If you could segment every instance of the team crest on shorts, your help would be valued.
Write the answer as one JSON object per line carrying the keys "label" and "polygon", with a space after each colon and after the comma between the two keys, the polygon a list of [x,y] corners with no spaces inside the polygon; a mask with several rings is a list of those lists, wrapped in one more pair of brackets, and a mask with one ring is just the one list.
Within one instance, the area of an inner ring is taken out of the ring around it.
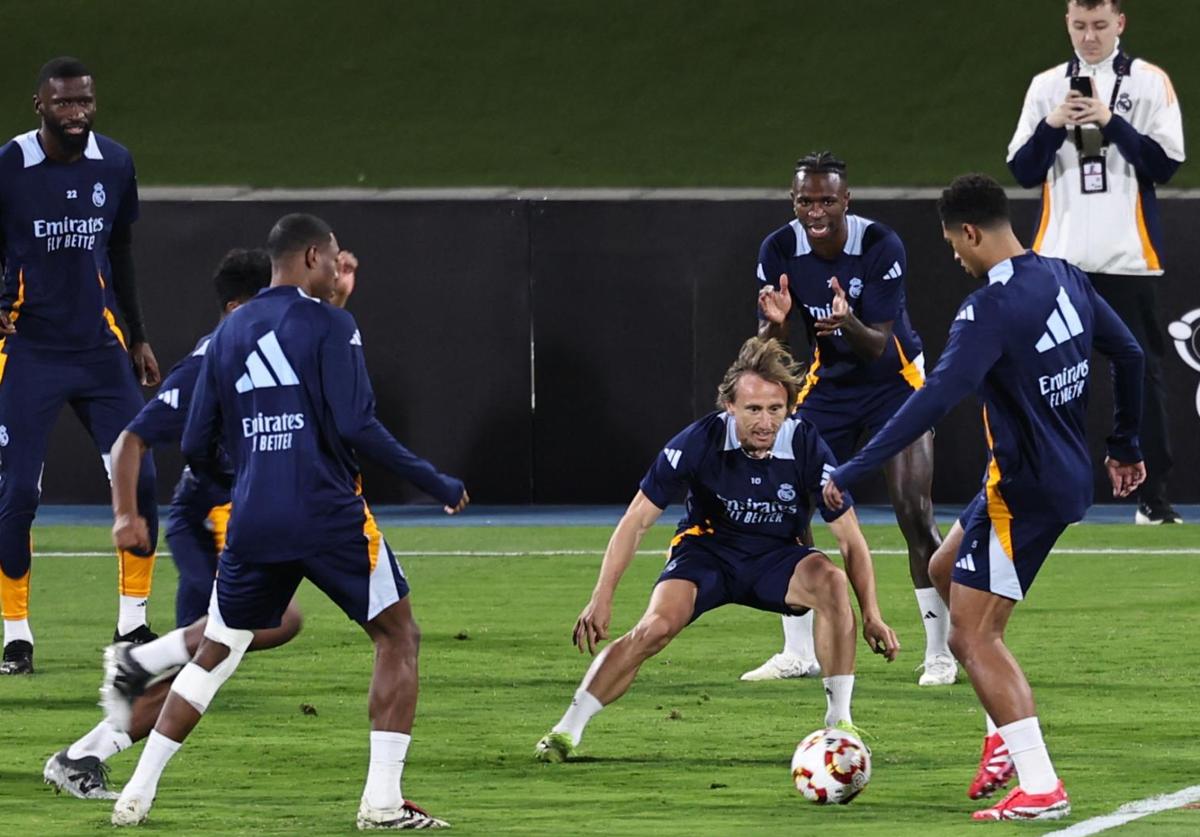
{"label": "team crest on shorts", "polygon": [[777,497],[784,502],[790,502],[794,500],[796,496],[795,488],[790,484],[784,483],[779,486],[777,493]]}
{"label": "team crest on shorts", "polygon": [[92,201],[95,207],[100,208],[104,206],[106,202],[106,195],[103,184],[99,182],[94,184],[92,196]]}

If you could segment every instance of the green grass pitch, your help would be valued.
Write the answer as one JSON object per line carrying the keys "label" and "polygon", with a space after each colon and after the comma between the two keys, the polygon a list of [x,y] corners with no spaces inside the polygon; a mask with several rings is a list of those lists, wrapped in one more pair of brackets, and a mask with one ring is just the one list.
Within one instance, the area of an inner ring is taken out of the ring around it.
{"label": "green grass pitch", "polygon": [[[821,725],[824,703],[819,682],[739,683],[738,675],[778,648],[778,618],[732,607],[707,615],[644,667],[630,694],[595,717],[576,763],[541,766],[530,759],[535,741],[559,718],[586,664],[569,643],[570,626],[590,593],[607,529],[575,528],[411,528],[386,531],[412,579],[414,606],[423,631],[421,699],[405,782],[406,795],[453,823],[455,834],[636,835],[758,834],[869,835],[1041,834],[1064,824],[971,825],[965,790],[976,764],[983,718],[969,684],[919,690],[913,668],[922,658],[923,636],[901,554],[876,555],[883,615],[902,636],[902,657],[890,667],[860,644],[855,719],[873,734],[874,776],[866,792],[850,806],[819,809],[791,789],[787,766],[796,740]],[[1009,641],[1034,685],[1051,753],[1073,799],[1073,821],[1111,812],[1121,803],[1194,785],[1200,775],[1200,749],[1192,710],[1199,681],[1191,639],[1200,631],[1195,530],[1080,525],[1066,532],[1059,547],[1093,552],[1054,555],[1010,626]],[[372,656],[368,639],[313,588],[300,592],[307,625],[291,646],[249,656],[165,774],[148,833],[285,835],[350,833],[367,763],[366,691]],[[100,652],[112,628],[115,562],[104,557],[35,558],[33,614],[38,675],[0,680],[0,809],[6,835],[109,833],[109,804],[56,796],[40,779],[44,760],[95,724]],[[618,592],[613,629],[627,629],[642,611],[662,556],[637,558]],[[107,534],[98,528],[39,529],[36,549],[51,552],[104,550]],[[1177,810],[1136,821],[1120,834],[1191,835],[1200,831],[1200,810]],[[166,558],[159,563],[150,617],[159,630],[170,626],[175,570]],[[868,527],[868,539],[878,551],[901,549],[895,527]],[[435,553],[483,551],[532,553],[591,549],[591,555],[442,556]],[[114,785],[129,779],[140,747],[111,760]],[[663,548],[671,530],[658,526],[643,548]]]}

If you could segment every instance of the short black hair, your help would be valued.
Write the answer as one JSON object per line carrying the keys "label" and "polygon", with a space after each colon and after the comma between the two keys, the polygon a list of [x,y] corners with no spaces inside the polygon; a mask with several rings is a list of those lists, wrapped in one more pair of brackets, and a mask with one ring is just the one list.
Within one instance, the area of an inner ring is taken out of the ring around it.
{"label": "short black hair", "polygon": [[278,261],[286,255],[304,250],[311,246],[320,246],[328,242],[333,230],[325,221],[313,215],[304,213],[294,213],[281,217],[273,227],[268,236],[266,249],[272,261]]}
{"label": "short black hair", "polygon": [[981,227],[990,227],[1010,221],[1008,198],[1002,186],[995,179],[985,174],[971,173],[957,177],[942,193],[937,205],[943,226],[948,227],[966,223]]}
{"label": "short black hair", "polygon": [[50,60],[41,67],[38,74],[35,89],[35,93],[39,92],[45,83],[51,79],[61,79],[86,77],[92,75],[86,66],[78,59],[68,56],[62,56]]}
{"label": "short black hair", "polygon": [[847,164],[828,150],[816,152],[811,152],[797,160],[793,174],[798,174],[802,171],[814,174],[836,174],[845,179],[847,172]]}
{"label": "short black hair", "polygon": [[229,303],[235,301],[242,302],[253,297],[261,290],[269,285],[271,277],[271,263],[266,251],[260,248],[250,249],[236,248],[226,253],[221,260],[213,276],[213,282],[222,310]]}

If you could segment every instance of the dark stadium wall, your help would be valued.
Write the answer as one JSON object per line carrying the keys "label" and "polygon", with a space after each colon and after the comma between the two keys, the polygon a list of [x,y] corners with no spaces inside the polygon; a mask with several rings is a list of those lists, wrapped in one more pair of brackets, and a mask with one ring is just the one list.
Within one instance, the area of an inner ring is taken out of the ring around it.
{"label": "dark stadium wall", "polygon": [[[362,260],[358,286],[349,306],[361,325],[381,418],[405,444],[465,480],[476,503],[625,503],[654,455],[679,428],[712,408],[716,384],[740,342],[754,331],[755,259],[760,239],[790,218],[786,200],[534,200],[145,202],[135,239],[141,293],[153,346],[165,370],[216,324],[217,309],[208,277],[225,249],[262,242],[272,222],[285,211],[311,210],[330,220],[343,244]],[[1164,365],[1175,459],[1171,495],[1176,502],[1200,502],[1197,388],[1200,362],[1200,295],[1194,262],[1187,258],[1188,232],[1200,226],[1200,201],[1168,200],[1163,204],[1168,272],[1161,295],[1163,327],[1195,310],[1181,353],[1166,333]],[[932,201],[863,201],[854,210],[895,227],[908,247],[907,297],[912,321],[924,339],[927,368],[932,370],[960,300],[978,285],[955,265],[941,235]],[[985,463],[979,409],[969,400],[958,407],[937,428],[934,497],[940,503],[961,503],[975,492]],[[55,430],[42,484],[46,503],[107,503],[103,468],[78,422],[64,414]],[[1104,363],[1094,368],[1090,428],[1097,464],[1101,458],[1112,393]],[[425,500],[370,463],[365,464],[366,495],[376,504]],[[167,499],[181,464],[177,453],[158,454],[162,499]],[[1033,228],[1037,202],[1020,199],[1015,202],[1016,228],[1026,239]],[[881,480],[856,491],[862,501],[886,501]],[[1096,500],[1110,498],[1098,466]]]}

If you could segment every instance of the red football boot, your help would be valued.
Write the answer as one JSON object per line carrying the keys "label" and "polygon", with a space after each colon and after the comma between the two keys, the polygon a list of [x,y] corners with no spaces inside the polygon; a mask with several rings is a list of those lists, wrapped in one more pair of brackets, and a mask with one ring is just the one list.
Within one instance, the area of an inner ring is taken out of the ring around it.
{"label": "red football boot", "polygon": [[998,803],[989,808],[973,812],[972,819],[978,821],[1009,820],[1050,820],[1066,817],[1070,812],[1070,801],[1060,778],[1053,792],[1042,794],[1029,794],[1019,787],[1015,788]]}
{"label": "red football boot", "polygon": [[978,771],[968,790],[968,796],[972,799],[980,799],[989,796],[997,790],[1003,788],[1011,779],[1015,772],[1015,767],[1006,744],[998,732],[985,737]]}

